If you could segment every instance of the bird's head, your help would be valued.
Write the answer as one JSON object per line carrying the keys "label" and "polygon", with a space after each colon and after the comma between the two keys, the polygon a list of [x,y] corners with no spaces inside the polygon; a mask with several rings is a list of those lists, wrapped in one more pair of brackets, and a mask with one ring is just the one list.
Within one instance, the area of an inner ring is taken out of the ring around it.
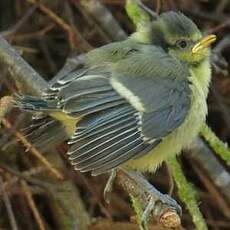
{"label": "bird's head", "polygon": [[173,56],[178,58],[190,64],[198,64],[208,57],[210,52],[210,45],[216,40],[216,36],[214,35],[203,36],[202,34],[194,22],[183,14],[179,12],[168,11],[170,12],[163,13],[155,20],[149,24],[148,34],[149,38],[148,43],[161,46],[167,52]]}

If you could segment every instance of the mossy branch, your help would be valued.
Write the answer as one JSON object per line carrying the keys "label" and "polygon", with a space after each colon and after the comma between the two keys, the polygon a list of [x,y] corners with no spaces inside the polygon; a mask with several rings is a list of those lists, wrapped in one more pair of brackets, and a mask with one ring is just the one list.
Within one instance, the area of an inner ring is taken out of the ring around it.
{"label": "mossy branch", "polygon": [[147,23],[151,21],[150,17],[146,11],[144,9],[140,8],[140,4],[141,2],[137,0],[127,0],[125,8],[127,13],[129,17],[132,21],[137,27],[137,31],[138,29],[138,27],[145,23]]}
{"label": "mossy branch", "polygon": [[202,128],[200,133],[204,139],[208,142],[209,146],[213,149],[215,153],[219,155],[226,163],[229,167],[230,165],[230,151],[228,148],[228,147],[227,143],[223,143],[215,134],[205,123]]}
{"label": "mossy branch", "polygon": [[140,203],[139,199],[138,199],[135,197],[131,195],[130,196],[133,208],[136,214],[137,222],[141,229],[143,229],[142,227],[141,218],[143,214],[143,209]]}
{"label": "mossy branch", "polygon": [[204,230],[208,229],[204,219],[199,209],[196,198],[197,196],[196,192],[193,187],[192,184],[187,181],[185,177],[181,167],[176,158],[177,157],[172,157],[174,158],[170,158],[167,162],[170,169],[172,173],[178,189],[178,193],[180,198],[185,204],[192,218],[197,230]]}

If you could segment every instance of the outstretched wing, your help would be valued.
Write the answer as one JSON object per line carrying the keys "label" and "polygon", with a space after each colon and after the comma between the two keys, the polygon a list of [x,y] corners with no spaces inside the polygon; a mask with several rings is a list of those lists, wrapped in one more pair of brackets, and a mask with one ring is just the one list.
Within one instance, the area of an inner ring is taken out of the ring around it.
{"label": "outstretched wing", "polygon": [[93,174],[99,174],[105,172],[122,164],[132,158],[135,158],[147,153],[160,143],[162,139],[182,124],[190,108],[190,98],[189,75],[188,68],[178,61],[172,58],[157,48],[148,48],[143,51],[136,50],[132,55],[118,62],[112,69],[105,71],[105,69],[98,71],[98,69],[85,70],[81,73],[75,73],[58,81],[52,90],[57,91],[54,95],[60,99],[59,106],[63,111],[71,116],[82,116],[81,121],[77,125],[75,133],[69,141],[69,149],[68,154],[71,162],[77,170],[84,171],[92,171]]}

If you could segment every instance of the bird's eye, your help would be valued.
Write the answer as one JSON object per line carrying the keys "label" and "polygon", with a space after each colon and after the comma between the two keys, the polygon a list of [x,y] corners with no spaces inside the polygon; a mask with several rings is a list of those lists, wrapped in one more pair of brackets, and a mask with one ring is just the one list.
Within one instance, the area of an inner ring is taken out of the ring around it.
{"label": "bird's eye", "polygon": [[182,39],[180,41],[179,39],[176,43],[176,44],[178,47],[183,49],[187,47],[188,43],[186,40]]}

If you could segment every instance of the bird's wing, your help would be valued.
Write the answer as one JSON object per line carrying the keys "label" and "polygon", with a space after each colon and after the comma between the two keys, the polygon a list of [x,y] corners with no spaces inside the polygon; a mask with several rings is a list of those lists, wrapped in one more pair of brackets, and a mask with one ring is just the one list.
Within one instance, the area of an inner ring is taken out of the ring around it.
{"label": "bird's wing", "polygon": [[71,116],[81,116],[83,117],[77,125],[75,133],[71,138],[69,142],[69,159],[76,169],[82,171],[91,171],[95,174],[100,174],[118,166],[131,159],[147,153],[161,142],[162,139],[182,124],[190,107],[190,102],[189,73],[187,67],[183,65],[179,62],[160,52],[150,52],[151,54],[139,53],[128,60],[123,60],[114,67],[112,71],[93,70],[80,73],[73,73],[75,77],[69,76],[59,81],[52,89],[59,91],[55,95],[59,97],[60,103],[60,108]]}
{"label": "bird's wing", "polygon": [[128,101],[139,112],[141,131],[143,136],[150,139],[158,139],[164,137],[178,127],[184,120],[190,107],[192,95],[190,86],[191,80],[191,75],[187,65],[159,50],[153,51],[150,50],[145,53],[139,53],[128,60],[122,61],[117,68],[110,81],[114,89]]}

